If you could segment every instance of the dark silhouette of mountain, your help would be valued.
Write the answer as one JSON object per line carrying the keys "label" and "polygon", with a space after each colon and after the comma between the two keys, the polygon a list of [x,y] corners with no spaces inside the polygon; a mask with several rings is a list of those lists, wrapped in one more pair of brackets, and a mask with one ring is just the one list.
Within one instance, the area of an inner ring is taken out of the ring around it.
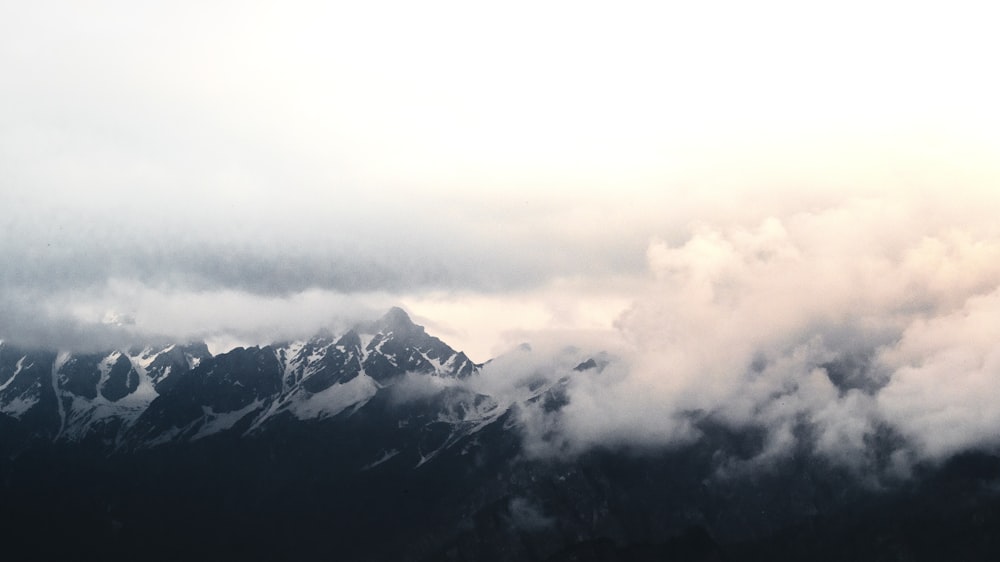
{"label": "dark silhouette of mountain", "polygon": [[[538,456],[526,452],[524,439],[534,414],[557,415],[572,404],[572,378],[602,372],[612,358],[566,354],[564,368],[524,379],[508,397],[480,391],[481,368],[417,325],[399,308],[380,319],[338,335],[323,330],[307,340],[236,349],[213,357],[202,343],[81,354],[0,346],[0,548],[7,560],[401,560],[405,561],[882,560],[997,559],[1000,548],[1000,458],[987,453],[965,453],[940,466],[918,466],[912,479],[867,479],[813,455],[805,437],[797,449],[763,468],[721,476],[726,460],[754,458],[766,443],[761,428],[733,428],[699,412],[690,413],[703,438],[674,448],[598,448],[572,455]],[[841,367],[844,385],[854,384],[853,363]],[[872,446],[891,449],[894,437],[888,435]],[[527,346],[511,353],[533,353]]]}

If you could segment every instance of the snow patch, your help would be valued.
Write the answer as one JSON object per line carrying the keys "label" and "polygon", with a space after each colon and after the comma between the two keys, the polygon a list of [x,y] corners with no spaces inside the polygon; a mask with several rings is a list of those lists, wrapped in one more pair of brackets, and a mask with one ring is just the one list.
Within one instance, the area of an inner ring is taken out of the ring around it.
{"label": "snow patch", "polygon": [[100,377],[97,386],[98,394],[103,389],[109,378],[112,369],[117,359],[121,356],[121,352],[115,351],[110,354],[99,362],[98,367],[100,373]]}
{"label": "snow patch", "polygon": [[121,356],[125,355],[138,376],[138,385],[136,390],[116,401],[109,401],[99,392],[93,400],[74,395],[63,420],[60,436],[71,441],[82,439],[97,425],[113,419],[120,419],[124,428],[132,426],[158,395],[147,370],[156,357],[170,350],[173,345],[162,351],[154,352],[152,348],[146,348],[136,355],[130,355],[117,351],[113,352],[99,362],[98,369],[101,375],[97,388],[102,389],[107,382],[112,368]]}
{"label": "snow patch", "polygon": [[362,362],[367,359],[369,353],[368,348],[372,341],[374,340],[375,336],[374,334],[359,334],[360,343],[361,359]]}
{"label": "snow patch", "polygon": [[451,367],[453,366],[456,354],[451,355],[444,363],[438,359],[430,358],[424,350],[415,349],[425,361],[427,361],[434,369],[434,373],[437,375],[446,375],[451,374]]}
{"label": "snow patch", "polygon": [[137,371],[146,372],[154,360],[158,357],[159,353],[155,353],[152,347],[146,347],[136,355],[130,355],[129,358],[133,365],[133,366]]}
{"label": "snow patch", "polygon": [[[23,369],[23,364],[27,357],[28,356],[22,356],[18,361],[15,366],[15,371],[7,381],[0,385],[0,392],[4,391],[14,381],[17,376]],[[28,366],[29,368],[34,364]]]}
{"label": "snow patch", "polygon": [[301,420],[308,419],[320,419],[338,414],[349,407],[361,403],[366,402],[373,397],[379,388],[378,384],[369,376],[362,374],[344,383],[336,384],[316,394],[311,394],[301,391],[290,397],[287,408],[295,417]]}
{"label": "snow patch", "polygon": [[264,402],[259,399],[240,409],[229,412],[217,413],[211,408],[206,406],[201,407],[204,413],[204,422],[196,433],[191,438],[191,442],[216,433],[230,429],[243,418],[254,411],[260,408]]}
{"label": "snow patch", "polygon": [[36,397],[26,398],[23,396],[18,396],[0,408],[0,412],[7,414],[16,418],[19,418],[36,404],[40,400]]}
{"label": "snow patch", "polygon": [[60,419],[60,425],[56,435],[57,439],[62,434],[66,426],[66,422],[67,414],[63,403],[61,394],[58,383],[58,373],[71,357],[69,352],[65,351],[59,351],[53,364],[51,375],[51,382],[57,404],[58,412]]}
{"label": "snow patch", "polygon": [[368,470],[376,467],[386,462],[396,456],[401,452],[395,448],[391,450],[387,451],[378,459],[373,462],[368,464],[364,466],[361,470]]}

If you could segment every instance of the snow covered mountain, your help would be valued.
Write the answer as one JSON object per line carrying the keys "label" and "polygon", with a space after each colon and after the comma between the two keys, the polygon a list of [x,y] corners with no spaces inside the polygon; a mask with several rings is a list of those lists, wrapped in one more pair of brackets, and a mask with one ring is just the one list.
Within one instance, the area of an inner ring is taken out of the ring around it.
{"label": "snow covered mountain", "polygon": [[179,440],[195,440],[239,426],[241,432],[260,432],[274,419],[290,416],[300,420],[325,419],[336,415],[349,408],[358,409],[394,380],[408,373],[461,380],[477,372],[477,367],[463,352],[457,352],[413,323],[404,311],[395,307],[378,321],[352,329],[336,338],[326,330],[307,340],[286,342],[263,347],[238,348],[213,357],[203,343],[86,354],[22,350],[0,341],[0,413],[24,423],[34,434],[57,441],[81,441],[97,439],[111,446],[147,447]]}
{"label": "snow covered mountain", "polygon": [[[566,456],[532,454],[527,443],[547,439],[572,402],[574,384],[614,375],[613,358],[572,350],[538,362],[527,345],[482,366],[428,333],[397,308],[380,319],[336,335],[323,331],[306,340],[235,349],[212,357],[204,344],[152,346],[87,354],[21,349],[0,341],[0,542],[5,559],[130,560],[382,560],[386,561],[737,560],[879,560],[995,559],[1000,547],[992,538],[1000,527],[1000,456],[977,452],[922,471],[911,480],[873,490],[854,474],[812,455],[807,445],[759,470],[719,475],[719,466],[753,456],[764,444],[756,428],[735,429],[692,412],[701,439],[675,448],[613,450],[598,448]],[[498,387],[490,378],[512,365],[530,366]]]}
{"label": "snow covered mountain", "polygon": [[178,345],[90,354],[23,350],[0,341],[0,413],[22,422],[39,436],[57,440],[79,440],[95,436],[112,439],[131,426],[160,393],[170,388],[175,380],[189,371],[210,355],[204,344]]}

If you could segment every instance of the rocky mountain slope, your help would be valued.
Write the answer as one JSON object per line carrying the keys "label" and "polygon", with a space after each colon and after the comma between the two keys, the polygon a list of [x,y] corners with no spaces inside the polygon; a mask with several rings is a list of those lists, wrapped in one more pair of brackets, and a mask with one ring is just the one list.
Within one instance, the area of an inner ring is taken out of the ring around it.
{"label": "rocky mountain slope", "polygon": [[869,479],[823,461],[805,447],[761,470],[723,475],[718,468],[734,459],[750,458],[763,446],[758,432],[721,425],[706,417],[694,419],[703,437],[695,443],[669,448],[611,450],[598,448],[569,455],[539,455],[527,450],[528,437],[545,439],[546,424],[571,403],[574,377],[604,374],[610,358],[571,350],[497,392],[487,379],[508,363],[525,362],[533,352],[526,346],[484,368],[413,323],[403,310],[393,309],[378,321],[335,335],[324,331],[307,340],[236,349],[213,357],[202,343],[140,348],[86,354],[21,349],[0,342],[0,547],[15,559],[120,560],[802,560],[934,560],[957,554],[962,559],[989,559],[1000,552],[1000,503],[1000,459],[988,453],[968,453],[940,466],[918,466],[912,479],[890,482]]}
{"label": "rocky mountain slope", "polygon": [[110,447],[142,448],[175,441],[193,441],[240,426],[243,431],[260,431],[272,420],[288,415],[300,420],[323,419],[363,405],[396,378],[408,373],[464,380],[478,369],[463,353],[454,350],[413,323],[402,309],[394,308],[378,321],[335,337],[325,330],[308,340],[279,343],[265,347],[241,348],[213,357],[203,343],[82,354],[25,350],[0,342],[0,413],[21,422],[37,437],[64,443],[97,440]]}

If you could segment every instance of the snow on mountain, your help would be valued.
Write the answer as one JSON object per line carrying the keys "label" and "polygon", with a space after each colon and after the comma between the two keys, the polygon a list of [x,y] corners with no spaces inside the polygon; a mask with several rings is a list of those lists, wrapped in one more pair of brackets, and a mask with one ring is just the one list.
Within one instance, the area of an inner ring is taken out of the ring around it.
{"label": "snow on mountain", "polygon": [[92,354],[76,354],[65,351],[53,352],[25,350],[3,343],[0,349],[0,413],[19,419],[35,418],[30,425],[45,429],[39,432],[54,438],[76,441],[95,435],[106,440],[114,440],[122,431],[136,421],[158,394],[157,383],[165,381],[172,370],[187,371],[191,364],[201,360],[208,353],[203,344],[146,349],[132,352],[121,350]]}
{"label": "snow on mountain", "polygon": [[[298,419],[324,418],[334,416],[350,407],[361,405],[376,394],[381,387],[375,380],[365,374],[342,383],[338,383],[316,393],[310,393],[302,389],[290,395],[288,399],[278,403],[283,406]],[[280,406],[277,411],[282,411]]]}
{"label": "snow on mountain", "polygon": [[259,347],[239,348],[212,357],[204,343],[114,350],[104,353],[28,352],[0,342],[0,413],[17,420],[28,420],[50,439],[78,442],[93,441],[113,449],[148,448],[175,442],[198,441],[219,434],[253,436],[303,423],[338,424],[360,413],[384,429],[384,443],[374,443],[360,454],[369,456],[372,467],[396,461],[419,467],[459,443],[464,443],[519,405],[528,406],[557,392],[566,380],[550,380],[543,376],[524,381],[514,392],[493,396],[474,385],[479,366],[413,322],[404,311],[395,307],[377,320],[336,335],[324,329],[311,338]]}
{"label": "snow on mountain", "polygon": [[476,372],[477,368],[464,353],[455,351],[437,338],[427,334],[423,327],[414,324],[402,309],[393,308],[378,321],[349,330],[337,339],[325,329],[309,340],[286,343],[273,347],[274,355],[282,366],[282,392],[253,421],[250,431],[256,431],[271,419],[286,412],[301,420],[331,418],[351,408],[359,408],[393,380],[407,374],[414,374],[463,379]]}
{"label": "snow on mountain", "polygon": [[[217,356],[200,356],[183,369],[178,348],[168,348],[154,352],[148,348],[131,356],[146,391],[152,385],[155,393],[136,418],[130,418],[123,431],[125,441],[132,447],[144,447],[175,441],[196,440],[232,430],[246,435],[266,431],[271,424],[298,421],[321,421],[352,414],[378,394],[407,376],[431,377],[456,381],[466,379],[478,370],[464,353],[456,351],[412,322],[404,311],[395,307],[377,321],[356,327],[338,335],[323,329],[310,339],[280,343],[263,347],[238,348]],[[474,427],[457,417],[460,411],[475,412],[475,406],[455,410],[450,414],[454,423]]]}
{"label": "snow on mountain", "polygon": [[[11,373],[7,374],[0,370],[0,375],[4,381],[0,385],[0,396],[6,399],[0,402],[0,411],[8,415],[18,418],[25,412],[38,402],[38,398],[36,394],[24,391],[17,393],[12,392],[4,396],[4,392],[16,382],[20,382],[16,377],[27,369],[30,370],[34,365],[34,363],[25,364],[28,360],[28,356],[24,355],[17,360]],[[2,343],[0,343],[0,350],[2,350]]]}

